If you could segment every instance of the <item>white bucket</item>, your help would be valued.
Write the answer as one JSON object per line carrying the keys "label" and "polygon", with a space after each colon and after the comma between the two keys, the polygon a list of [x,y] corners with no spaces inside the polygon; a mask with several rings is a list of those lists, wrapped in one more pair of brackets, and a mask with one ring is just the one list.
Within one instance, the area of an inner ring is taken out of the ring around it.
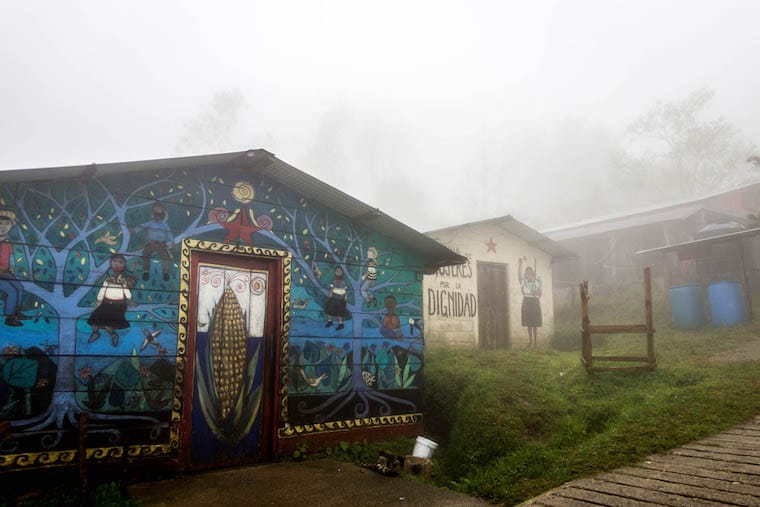
{"label": "white bucket", "polygon": [[415,457],[422,458],[431,458],[434,451],[438,446],[437,443],[421,436],[417,436],[415,444],[412,455]]}

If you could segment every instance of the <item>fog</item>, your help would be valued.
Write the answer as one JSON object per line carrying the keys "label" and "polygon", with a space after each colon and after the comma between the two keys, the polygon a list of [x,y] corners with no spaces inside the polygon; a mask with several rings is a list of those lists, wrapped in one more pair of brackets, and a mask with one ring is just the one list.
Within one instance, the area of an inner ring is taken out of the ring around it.
{"label": "fog", "polygon": [[[0,170],[158,158],[187,154],[261,148],[422,231],[509,214],[538,228],[680,197],[665,180],[657,188],[620,183],[621,160],[632,150],[629,125],[658,104],[684,100],[697,89],[714,92],[703,114],[707,122],[718,119],[729,125],[742,153],[751,154],[760,137],[757,91],[760,87],[760,38],[757,34],[760,4],[753,1],[383,1],[240,1],[27,2],[0,0]],[[732,167],[713,188],[759,180],[760,171]],[[237,100],[228,110],[214,110],[226,96]]]}

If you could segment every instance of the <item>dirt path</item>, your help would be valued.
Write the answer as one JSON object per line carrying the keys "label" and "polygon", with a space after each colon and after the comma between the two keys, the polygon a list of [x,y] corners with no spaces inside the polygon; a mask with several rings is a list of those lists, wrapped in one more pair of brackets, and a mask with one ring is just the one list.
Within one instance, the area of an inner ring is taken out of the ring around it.
{"label": "dirt path", "polygon": [[718,362],[732,362],[756,360],[760,360],[760,339],[756,340],[742,345],[733,350],[724,352],[713,357],[713,361]]}
{"label": "dirt path", "polygon": [[474,498],[410,479],[387,477],[352,464],[329,459],[312,461],[275,463],[194,474],[163,481],[140,483],[129,487],[129,494],[146,506],[203,506],[216,507],[244,505],[313,507],[343,505],[382,506],[394,505],[417,506],[464,506],[483,507],[490,504]]}

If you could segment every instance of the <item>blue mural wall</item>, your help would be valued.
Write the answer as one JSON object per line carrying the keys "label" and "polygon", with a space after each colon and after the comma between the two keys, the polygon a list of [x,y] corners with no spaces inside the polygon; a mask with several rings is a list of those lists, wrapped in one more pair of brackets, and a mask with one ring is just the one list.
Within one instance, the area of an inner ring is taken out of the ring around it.
{"label": "blue mural wall", "polygon": [[205,170],[144,171],[98,178],[26,182],[0,185],[0,420],[12,422],[12,436],[0,444],[0,467],[36,466],[70,462],[74,457],[77,414],[88,411],[93,432],[87,443],[105,456],[127,440],[137,445],[137,455],[176,453],[178,442],[170,424],[177,404],[176,365],[186,352],[178,349],[181,244],[187,238],[281,250],[292,254],[290,331],[285,368],[276,368],[287,390],[287,408],[278,419],[280,429],[327,422],[420,413],[423,342],[421,319],[421,260],[394,241],[350,221],[272,181],[236,169],[210,167]]}

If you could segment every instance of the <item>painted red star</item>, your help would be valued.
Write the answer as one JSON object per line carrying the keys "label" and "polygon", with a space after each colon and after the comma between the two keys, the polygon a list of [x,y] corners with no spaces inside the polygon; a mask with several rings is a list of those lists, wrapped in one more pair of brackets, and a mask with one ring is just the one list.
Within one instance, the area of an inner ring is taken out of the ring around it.
{"label": "painted red star", "polygon": [[492,236],[491,238],[490,236],[489,241],[483,243],[487,246],[487,253],[490,252],[496,253],[496,247],[497,243],[494,242]]}
{"label": "painted red star", "polygon": [[252,234],[260,230],[260,227],[252,224],[249,219],[247,210],[241,210],[239,218],[235,220],[221,224],[227,231],[227,235],[225,238],[225,243],[230,243],[236,241],[241,241],[250,245],[253,245]]}

